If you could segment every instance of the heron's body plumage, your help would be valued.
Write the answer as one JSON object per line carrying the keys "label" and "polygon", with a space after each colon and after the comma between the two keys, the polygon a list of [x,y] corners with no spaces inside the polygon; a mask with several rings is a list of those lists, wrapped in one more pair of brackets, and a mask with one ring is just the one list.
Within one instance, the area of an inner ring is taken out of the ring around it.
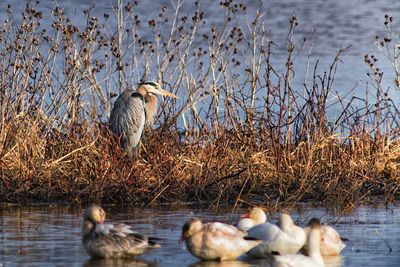
{"label": "heron's body plumage", "polygon": [[160,89],[158,84],[154,82],[145,82],[140,84],[137,90],[125,90],[116,100],[110,115],[110,128],[114,133],[122,149],[127,152],[130,157],[132,157],[136,150],[140,142],[145,124],[152,124],[154,116],[157,110],[157,94],[168,95],[166,96],[177,97],[174,95]]}
{"label": "heron's body plumage", "polygon": [[137,92],[132,90],[127,90],[122,93],[114,103],[114,107],[110,115],[111,129],[117,136],[119,139],[120,144],[123,149],[128,152],[128,156],[132,156],[136,150],[141,138],[146,120],[145,115],[145,102],[143,96]]}

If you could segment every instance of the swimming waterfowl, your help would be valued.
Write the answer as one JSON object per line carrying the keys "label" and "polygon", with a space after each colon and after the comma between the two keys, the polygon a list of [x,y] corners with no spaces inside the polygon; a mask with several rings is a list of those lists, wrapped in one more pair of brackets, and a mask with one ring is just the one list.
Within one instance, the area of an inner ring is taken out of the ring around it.
{"label": "swimming waterfowl", "polygon": [[243,214],[237,225],[238,229],[247,231],[248,230],[255,225],[264,223],[267,221],[267,217],[265,213],[262,209],[257,207],[253,207],[250,211],[250,212]]}
{"label": "swimming waterfowl", "polygon": [[248,237],[259,239],[264,241],[264,243],[250,250],[248,254],[251,256],[258,258],[269,258],[271,254],[278,254],[282,255],[287,254],[292,254],[298,252],[304,244],[306,240],[306,234],[303,229],[295,224],[289,214],[285,213],[281,213],[279,217],[277,225],[267,222],[256,225],[248,230]]}
{"label": "swimming waterfowl", "polygon": [[98,205],[94,204],[86,208],[83,218],[84,218],[82,239],[85,249],[90,256],[94,258],[114,258],[131,257],[145,253],[150,249],[160,247],[160,245],[156,243],[156,238],[147,237],[134,231],[130,226],[121,223],[116,225],[108,224],[104,224],[104,222],[106,215],[105,211]]}
{"label": "swimming waterfowl", "polygon": [[287,266],[298,267],[324,267],[324,262],[320,252],[321,230],[321,225],[319,219],[314,218],[309,221],[310,230],[307,237],[307,243],[309,254],[309,256],[298,254],[282,255],[278,255],[274,256],[274,262],[273,266],[281,267],[284,266],[289,267]]}
{"label": "swimming waterfowl", "polygon": [[[347,246],[343,243],[341,238],[338,232],[332,227],[328,225],[322,225],[321,228],[321,235],[320,252],[322,256],[330,256],[339,255],[341,251]],[[308,254],[307,246],[307,242],[302,249],[302,253]],[[305,227],[304,229],[307,234],[310,230],[310,227]]]}
{"label": "swimming waterfowl", "polygon": [[193,218],[184,224],[182,230],[182,234],[179,243],[186,242],[186,246],[191,253],[193,255],[203,260],[221,260],[219,261],[233,260],[250,250],[252,248],[263,243],[260,240],[246,239],[246,232],[242,231],[231,225],[215,222],[203,224],[201,220],[197,218]]}

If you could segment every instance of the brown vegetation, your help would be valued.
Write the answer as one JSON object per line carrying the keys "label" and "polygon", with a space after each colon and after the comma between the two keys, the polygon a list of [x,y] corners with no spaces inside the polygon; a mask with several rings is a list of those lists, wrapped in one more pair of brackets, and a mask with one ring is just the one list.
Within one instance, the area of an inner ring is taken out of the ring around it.
{"label": "brown vegetation", "polygon": [[[119,6],[115,20],[118,26],[113,32],[110,14],[98,19],[90,14],[95,6],[83,11],[87,19],[87,26],[79,29],[57,6],[47,15],[32,3],[28,3],[20,18],[9,6],[9,17],[0,27],[0,120],[0,193],[2,201],[21,202],[27,201],[106,202],[110,203],[150,205],[161,202],[179,202],[194,201],[204,205],[239,204],[245,203],[271,205],[307,202],[343,209],[351,209],[360,204],[381,200],[390,203],[395,202],[400,194],[400,155],[398,111],[379,85],[382,77],[374,56],[366,55],[365,60],[371,69],[370,77],[374,84],[368,89],[374,100],[352,98],[346,101],[337,96],[335,104],[327,100],[334,94],[334,80],[342,49],[334,58],[330,69],[320,75],[316,64],[311,79],[305,79],[304,89],[294,88],[293,73],[295,44],[291,40],[298,22],[294,16],[290,21],[285,70],[281,75],[271,61],[271,55],[277,48],[264,29],[261,9],[251,18],[247,15],[245,6],[229,2],[221,3],[227,22],[221,27],[206,23],[199,3],[191,17],[180,16],[179,9],[181,2],[176,1],[177,10],[162,9],[156,19],[144,22],[135,14],[136,2]],[[131,160],[113,144],[105,122],[116,94],[125,88],[135,87],[135,82],[152,79],[164,84],[165,88],[182,97],[180,101],[163,99],[154,129],[145,129],[142,151]],[[334,104],[342,108],[342,115],[332,121],[327,114],[329,106]],[[384,38],[380,47],[395,47],[395,40]],[[42,16],[49,16],[52,26],[42,25]],[[150,41],[143,38],[144,32],[151,32],[153,36]]]}

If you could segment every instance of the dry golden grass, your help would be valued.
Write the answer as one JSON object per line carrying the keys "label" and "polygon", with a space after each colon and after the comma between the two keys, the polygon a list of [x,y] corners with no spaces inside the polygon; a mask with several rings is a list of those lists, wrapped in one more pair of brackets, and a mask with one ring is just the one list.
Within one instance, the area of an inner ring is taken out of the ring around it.
{"label": "dry golden grass", "polygon": [[[158,128],[153,131],[147,130],[143,141],[145,149],[131,160],[127,158],[123,152],[113,147],[108,137],[97,132],[98,128],[88,126],[63,134],[55,131],[47,136],[42,136],[40,124],[45,124],[42,117],[33,118],[28,116],[21,120],[15,120],[6,127],[11,131],[7,136],[5,153],[1,159],[0,193],[3,201],[19,202],[34,201],[88,202],[97,201],[127,205],[148,205],[165,202],[181,202],[194,201],[204,205],[228,205],[246,203],[269,205],[277,202],[284,205],[302,202],[311,202],[318,205],[324,205],[338,209],[351,209],[360,204],[370,203],[379,199],[390,203],[395,201],[399,194],[400,184],[398,163],[400,162],[400,144],[396,142],[383,142],[379,147],[366,137],[358,138],[353,146],[344,144],[339,135],[325,137],[308,144],[304,142],[297,145],[282,149],[278,165],[273,150],[254,143],[258,134],[241,136],[243,133],[224,131],[219,137],[198,145],[183,143],[173,131]],[[238,135],[244,139],[238,141]]]}

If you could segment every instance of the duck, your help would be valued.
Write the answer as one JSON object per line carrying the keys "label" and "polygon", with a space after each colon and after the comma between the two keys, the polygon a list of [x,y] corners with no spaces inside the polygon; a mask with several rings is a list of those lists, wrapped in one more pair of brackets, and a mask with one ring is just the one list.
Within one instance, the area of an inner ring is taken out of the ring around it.
{"label": "duck", "polygon": [[309,253],[309,257],[301,254],[277,255],[273,256],[273,262],[272,266],[279,267],[287,266],[296,267],[324,267],[324,262],[320,252],[321,232],[321,224],[319,218],[314,218],[309,221],[310,232],[308,232],[307,239],[307,245]]}
{"label": "duck", "polygon": [[84,220],[83,225],[82,239],[83,245],[87,253],[93,258],[127,258],[136,256],[144,253],[151,249],[161,247],[157,242],[158,238],[148,237],[136,232],[128,225],[122,223],[114,225],[112,224],[104,224],[106,214],[102,207],[96,204],[93,204],[85,209],[83,217]]}
{"label": "duck", "polygon": [[199,218],[193,217],[182,226],[182,234],[179,241],[180,245],[184,240],[187,248],[193,256],[195,256],[202,260],[217,260],[221,261],[234,260],[247,252],[254,247],[263,243],[263,241],[250,238],[246,238],[247,232],[238,229],[234,226],[218,222],[203,223]]}
{"label": "duck", "polygon": [[[340,254],[340,253],[346,246],[339,234],[333,227],[329,225],[323,224],[321,227],[321,235],[320,252],[322,256],[335,256]],[[301,251],[303,253],[307,255],[308,253],[307,246],[307,242],[306,242]],[[307,234],[310,230],[310,227],[305,227],[304,229]]]}
{"label": "duck", "polygon": [[265,213],[262,209],[257,207],[253,207],[249,212],[242,215],[241,216],[237,226],[238,229],[247,231],[248,230],[254,226],[260,224],[264,223],[267,221],[267,217]]}
{"label": "duck", "polygon": [[300,226],[295,225],[290,215],[286,213],[280,213],[277,225],[267,222],[256,225],[248,230],[248,237],[263,240],[263,244],[253,248],[247,253],[251,256],[257,258],[269,258],[273,254],[278,254],[282,255],[287,254],[292,254],[298,252],[303,246],[306,240],[306,233]]}

